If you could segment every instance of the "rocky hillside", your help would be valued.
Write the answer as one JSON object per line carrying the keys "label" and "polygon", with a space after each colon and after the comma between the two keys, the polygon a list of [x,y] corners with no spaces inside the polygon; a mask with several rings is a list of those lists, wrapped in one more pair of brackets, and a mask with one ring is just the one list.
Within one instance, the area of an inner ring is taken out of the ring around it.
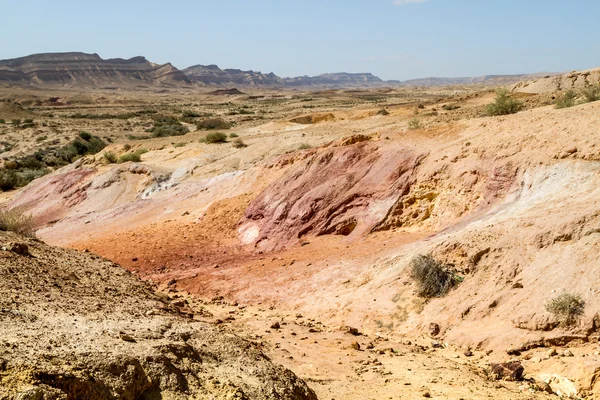
{"label": "rocky hillside", "polygon": [[266,74],[250,70],[248,71],[243,71],[239,69],[221,69],[216,65],[210,65],[206,66],[200,65],[194,65],[181,71],[192,81],[208,85],[228,86],[233,85],[258,86],[282,86],[284,83],[283,79],[272,73]]}
{"label": "rocky hillside", "polygon": [[143,57],[134,57],[130,59],[103,59],[97,54],[73,53],[52,53],[36,54],[19,58],[4,60],[0,60],[0,83],[42,86],[56,86],[102,88],[110,87],[121,88],[140,86],[151,86],[155,85],[166,86],[189,84],[188,78],[180,71],[170,64],[158,65],[150,62]]}
{"label": "rocky hillside", "polygon": [[531,79],[521,82],[520,82],[513,86],[512,90],[516,92],[529,93],[551,93],[556,91],[572,89],[579,89],[587,86],[600,84],[600,67],[583,71],[573,71],[566,74],[551,76],[546,76],[540,79]]}
{"label": "rocky hillside", "polygon": [[217,327],[198,321],[182,299],[156,294],[152,288],[112,262],[97,256],[48,246],[43,242],[0,231],[0,399],[203,399],[317,399],[311,389],[291,372],[272,363],[255,344],[244,340]]}

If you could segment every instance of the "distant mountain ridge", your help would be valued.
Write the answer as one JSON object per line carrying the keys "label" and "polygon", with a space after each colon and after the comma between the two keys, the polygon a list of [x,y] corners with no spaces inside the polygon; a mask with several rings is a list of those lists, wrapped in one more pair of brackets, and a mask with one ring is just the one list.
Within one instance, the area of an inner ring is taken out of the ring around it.
{"label": "distant mountain ridge", "polygon": [[216,65],[194,65],[181,71],[193,82],[197,82],[208,85],[228,86],[233,85],[262,86],[282,86],[285,84],[284,80],[273,73],[264,74],[260,72],[256,72],[251,70],[245,71],[238,69],[221,69]]}
{"label": "distant mountain ridge", "polygon": [[90,54],[79,52],[67,53],[44,53],[0,61],[0,85],[14,85],[98,88],[167,87],[206,86],[229,87],[320,88],[362,88],[390,86],[443,86],[481,84],[494,85],[512,85],[522,81],[556,75],[549,73],[510,75],[490,75],[478,77],[446,78],[433,77],[401,81],[395,80],[385,81],[370,73],[328,73],[315,76],[303,76],[287,78],[280,77],[271,72],[266,74],[257,71],[236,69],[222,69],[215,65],[196,65],[180,70],[169,63],[158,65],[141,56],[125,59],[118,58],[103,59],[97,54]]}
{"label": "distant mountain ridge", "polygon": [[436,77],[431,77],[416,79],[401,81],[388,81],[400,86],[439,86],[462,85],[487,84],[494,85],[507,85],[516,83],[525,80],[557,75],[556,73],[541,72],[543,73],[527,74],[505,75],[487,75],[476,77],[458,77],[454,78]]}
{"label": "distant mountain ridge", "polygon": [[145,85],[176,86],[182,84],[190,84],[189,79],[179,70],[169,63],[161,65],[152,63],[140,56],[127,59],[103,59],[97,54],[89,54],[78,52],[71,52],[67,53],[45,53],[5,60],[0,60],[0,83],[25,84],[30,84],[42,86],[51,85],[94,87],[112,86],[123,87],[134,85]]}

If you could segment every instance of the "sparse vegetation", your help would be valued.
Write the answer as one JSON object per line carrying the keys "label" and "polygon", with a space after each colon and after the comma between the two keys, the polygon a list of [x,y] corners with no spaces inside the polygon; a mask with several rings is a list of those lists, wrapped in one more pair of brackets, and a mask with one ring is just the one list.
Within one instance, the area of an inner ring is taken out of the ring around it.
{"label": "sparse vegetation", "polygon": [[108,151],[106,152],[104,152],[103,157],[109,164],[117,163],[118,162],[118,158],[114,152]]}
{"label": "sparse vegetation", "polygon": [[201,142],[210,144],[221,143],[225,143],[227,140],[227,136],[225,133],[219,132],[212,132],[214,133],[209,133],[204,136],[204,137],[200,139]]}
{"label": "sparse vegetation", "polygon": [[187,144],[184,142],[176,142],[178,143],[173,143],[173,147],[178,148],[183,147]]}
{"label": "sparse vegetation", "polygon": [[36,138],[36,142],[41,142],[45,140],[47,140],[48,137],[45,135],[41,135],[43,136],[39,136]]}
{"label": "sparse vegetation", "polygon": [[197,113],[193,111],[189,110],[183,110],[182,113],[182,117],[185,118],[196,118],[204,116],[203,114]]}
{"label": "sparse vegetation", "polygon": [[234,148],[243,148],[248,146],[243,142],[243,141],[241,138],[238,138],[234,140],[232,144]]}
{"label": "sparse vegetation", "polygon": [[555,103],[555,107],[558,109],[568,108],[572,107],[576,105],[575,98],[576,100],[576,94],[574,90],[566,90],[562,95],[558,96]]}
{"label": "sparse vegetation", "polygon": [[489,104],[486,109],[487,116],[497,116],[513,114],[518,112],[523,109],[523,104],[520,102],[511,98],[507,89],[498,89],[496,92],[496,97],[494,103]]}
{"label": "sparse vegetation", "polygon": [[[148,115],[152,115],[158,112],[154,110],[141,110],[135,112],[120,114],[111,114],[107,113],[99,114],[89,114],[75,113],[67,116],[68,118],[77,119],[116,119],[127,120],[131,118],[144,116]],[[44,115],[53,118],[54,117],[53,113]]]}
{"label": "sparse vegetation", "polygon": [[209,118],[211,119],[206,119],[197,123],[197,129],[202,130],[230,129],[231,125],[231,124],[224,120],[220,118]]}
{"label": "sparse vegetation", "polygon": [[184,135],[189,132],[189,129],[176,119],[171,117],[163,116],[154,118],[154,126],[148,130],[153,138],[161,137],[180,136]]}
{"label": "sparse vegetation", "polygon": [[299,150],[307,150],[312,148],[313,146],[309,145],[311,144],[304,143],[299,146]]}
{"label": "sparse vegetation", "polygon": [[237,138],[238,136],[238,134],[236,133],[232,133],[228,136],[231,138]]}
{"label": "sparse vegetation", "polygon": [[418,118],[412,118],[408,123],[408,128],[409,130],[413,130],[422,129],[423,127],[423,126],[421,122]]}
{"label": "sparse vegetation", "polygon": [[576,295],[568,293],[563,293],[549,301],[545,306],[546,310],[552,314],[553,314],[559,324],[564,327],[569,327],[575,324],[580,316],[583,315],[585,303],[580,295]]}
{"label": "sparse vegetation", "polygon": [[443,109],[447,111],[451,111],[462,108],[461,107],[461,106],[457,104],[446,104],[442,106],[442,110]]}
{"label": "sparse vegetation", "polygon": [[86,141],[90,141],[92,139],[92,135],[90,133],[82,131],[82,132],[79,133],[79,137],[84,140]]}
{"label": "sparse vegetation", "polygon": [[389,115],[389,112],[385,109],[384,108],[380,109],[377,113],[377,115],[381,115],[385,116]]}
{"label": "sparse vegetation", "polygon": [[417,293],[420,297],[429,298],[444,297],[452,287],[459,281],[452,272],[446,270],[442,264],[430,255],[419,255],[410,261],[410,275],[415,281],[417,285]]}
{"label": "sparse vegetation", "polygon": [[596,85],[592,85],[584,87],[581,92],[585,102],[592,102],[599,101],[600,99],[600,84]]}
{"label": "sparse vegetation", "polygon": [[18,173],[14,169],[9,169],[3,168],[5,169],[0,170],[0,189],[3,191],[8,191],[13,189],[19,186],[20,180]]}
{"label": "sparse vegetation", "polygon": [[[106,145],[100,138],[90,135],[89,140],[85,140],[80,137],[76,138],[71,142],[59,148],[48,148],[39,150],[34,154],[15,160],[5,160],[3,169],[0,169],[0,190],[6,191],[25,186],[33,180],[45,175],[52,171],[49,167],[59,167],[68,164],[85,155],[92,155],[101,151]],[[39,142],[45,140],[46,136],[40,136]]]}
{"label": "sparse vegetation", "polygon": [[141,160],[141,156],[142,155],[137,152],[132,152],[134,153],[127,153],[119,157],[118,162],[118,163],[133,162],[140,162]]}
{"label": "sparse vegetation", "polygon": [[34,224],[33,219],[31,215],[25,215],[18,207],[13,209],[0,210],[0,231],[13,232],[30,237],[35,237]]}

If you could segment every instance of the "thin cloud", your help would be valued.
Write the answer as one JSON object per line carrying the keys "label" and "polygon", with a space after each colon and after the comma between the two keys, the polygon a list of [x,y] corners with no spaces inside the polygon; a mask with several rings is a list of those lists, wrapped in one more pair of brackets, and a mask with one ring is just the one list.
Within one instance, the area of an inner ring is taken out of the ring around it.
{"label": "thin cloud", "polygon": [[414,4],[423,3],[429,0],[393,0],[393,4],[397,6],[402,6],[410,4]]}

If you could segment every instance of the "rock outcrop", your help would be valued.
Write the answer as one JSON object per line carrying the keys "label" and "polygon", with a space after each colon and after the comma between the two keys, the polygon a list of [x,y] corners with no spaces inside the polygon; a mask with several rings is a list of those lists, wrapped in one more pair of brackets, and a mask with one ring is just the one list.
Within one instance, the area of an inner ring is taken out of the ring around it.
{"label": "rock outcrop", "polygon": [[546,76],[540,79],[531,79],[520,82],[513,86],[511,90],[515,92],[534,93],[551,93],[557,91],[573,89],[580,89],[592,85],[600,85],[600,68],[591,69],[582,71],[573,71],[566,74],[551,76]]}
{"label": "rock outcrop", "polygon": [[407,192],[413,179],[415,169],[424,155],[396,145],[383,149],[371,142],[361,142],[350,146],[335,146],[314,154],[288,174],[268,187],[261,195],[252,202],[245,214],[239,230],[243,243],[256,245],[262,249],[280,249],[308,235],[315,236],[327,234],[349,235],[353,233],[366,234],[383,220],[400,195]]}
{"label": "rock outcrop", "polygon": [[[272,363],[261,351],[259,346],[211,325],[192,320],[191,312],[183,303],[155,293],[152,288],[112,262],[94,255],[56,248],[10,233],[0,232],[0,242],[4,247],[0,254],[0,399],[149,399],[154,398],[317,399],[313,391],[290,371]],[[8,244],[17,242],[29,249],[28,253],[9,251]]]}

